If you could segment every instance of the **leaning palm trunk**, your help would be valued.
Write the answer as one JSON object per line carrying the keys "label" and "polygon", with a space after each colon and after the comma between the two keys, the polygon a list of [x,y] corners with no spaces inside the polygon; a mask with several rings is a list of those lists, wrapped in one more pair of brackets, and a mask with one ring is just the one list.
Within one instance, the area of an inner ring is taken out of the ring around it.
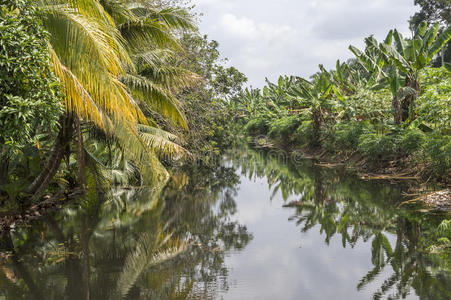
{"label": "leaning palm trunk", "polygon": [[32,199],[36,199],[48,186],[56,173],[57,172],[61,162],[68,149],[69,141],[70,143],[73,133],[73,117],[66,115],[61,118],[60,125],[60,130],[55,142],[54,147],[52,153],[44,167],[41,172],[27,189],[26,193],[31,195]]}
{"label": "leaning palm trunk", "polygon": [[87,187],[86,172],[85,151],[83,139],[83,136],[81,128],[81,122],[79,118],[77,118],[76,121],[77,130],[78,142],[78,152],[77,156],[78,156],[79,178],[80,184],[82,187],[84,193]]}

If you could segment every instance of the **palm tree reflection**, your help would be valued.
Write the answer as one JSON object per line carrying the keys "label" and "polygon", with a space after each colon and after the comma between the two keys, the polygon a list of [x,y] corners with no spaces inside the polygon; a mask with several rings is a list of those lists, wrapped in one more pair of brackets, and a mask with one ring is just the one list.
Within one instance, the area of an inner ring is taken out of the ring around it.
{"label": "palm tree reflection", "polygon": [[68,208],[35,224],[27,229],[22,229],[2,237],[1,251],[9,254],[9,259],[4,260],[3,274],[0,278],[1,293],[9,299],[116,299],[165,299],[214,298],[215,293],[228,289],[227,270],[224,264],[224,250],[244,248],[252,238],[243,225],[229,220],[236,211],[236,205],[233,197],[238,178],[233,169],[227,167],[210,170],[197,170],[189,174],[181,172],[175,176],[170,186],[163,191],[156,189],[152,190],[114,189],[110,194],[101,194],[95,189],[89,191],[85,198],[79,201],[79,205]]}

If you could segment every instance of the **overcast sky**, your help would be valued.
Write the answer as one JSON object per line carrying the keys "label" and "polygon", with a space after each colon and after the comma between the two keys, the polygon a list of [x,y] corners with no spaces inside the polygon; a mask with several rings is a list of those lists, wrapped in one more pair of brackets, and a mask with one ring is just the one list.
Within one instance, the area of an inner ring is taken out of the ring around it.
{"label": "overcast sky", "polygon": [[373,33],[378,40],[382,40],[391,28],[396,28],[406,35],[410,35],[408,20],[419,8],[413,5],[414,0],[221,0],[193,0],[196,12],[205,14],[201,17],[200,29],[202,33],[219,42],[221,54],[229,59],[230,63],[248,76],[250,84],[255,87],[262,87],[266,76],[273,82],[280,75],[297,75],[308,77],[318,70],[318,64],[322,63],[328,68],[333,68],[337,59],[344,60],[353,56],[347,47],[351,44],[363,49],[363,39]]}

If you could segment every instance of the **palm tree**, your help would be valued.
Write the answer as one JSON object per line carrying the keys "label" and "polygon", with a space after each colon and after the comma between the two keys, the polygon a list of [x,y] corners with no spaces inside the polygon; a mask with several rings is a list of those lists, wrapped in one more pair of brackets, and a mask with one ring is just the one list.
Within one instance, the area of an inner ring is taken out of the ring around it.
{"label": "palm tree", "polygon": [[[172,30],[193,29],[193,24],[188,14],[180,9],[154,9],[145,1],[49,0],[39,0],[39,5],[43,8],[42,21],[45,28],[50,34],[49,43],[49,53],[54,72],[61,81],[65,93],[64,102],[67,113],[61,121],[61,128],[51,156],[39,175],[27,189],[27,193],[36,197],[46,188],[58,169],[72,136],[74,119],[79,125],[79,120],[91,123],[105,131],[109,138],[113,137],[122,149],[127,148],[126,156],[147,171],[149,180],[163,180],[168,177],[155,155],[155,149],[170,152],[166,146],[175,146],[170,143],[156,143],[155,140],[167,139],[167,135],[160,130],[152,130],[138,131],[138,124],[155,126],[146,111],[154,111],[186,128],[186,120],[172,92],[174,88],[186,86],[195,80],[195,75],[184,70],[171,68],[167,63],[157,66],[155,62],[161,49],[168,48],[176,49],[179,45]],[[79,160],[84,164],[81,153],[83,149],[83,136],[78,125]],[[145,74],[139,73],[150,69],[155,72]],[[149,54],[153,50],[153,60]],[[146,63],[140,63],[139,59],[143,59]]]}

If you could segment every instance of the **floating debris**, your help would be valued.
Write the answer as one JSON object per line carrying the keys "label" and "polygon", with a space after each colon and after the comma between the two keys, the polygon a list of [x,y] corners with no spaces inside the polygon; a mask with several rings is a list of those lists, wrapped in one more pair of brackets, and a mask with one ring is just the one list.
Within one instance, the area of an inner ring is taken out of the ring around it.
{"label": "floating debris", "polygon": [[451,190],[447,189],[448,190],[444,190],[431,193],[424,196],[421,200],[428,206],[440,211],[450,211],[451,209]]}

